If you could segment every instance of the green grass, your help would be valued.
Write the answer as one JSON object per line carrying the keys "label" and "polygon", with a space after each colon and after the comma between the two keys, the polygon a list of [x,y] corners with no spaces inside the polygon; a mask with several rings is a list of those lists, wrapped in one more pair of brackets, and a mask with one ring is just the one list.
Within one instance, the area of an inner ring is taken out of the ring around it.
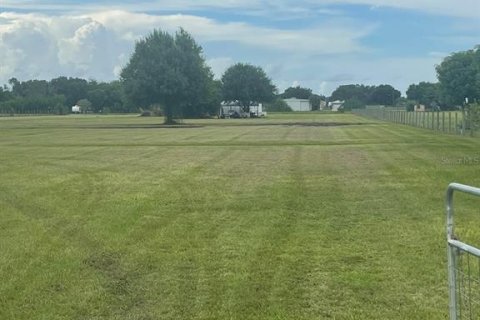
{"label": "green grass", "polygon": [[[0,118],[0,319],[446,319],[448,309],[446,263],[444,192],[448,183],[453,181],[480,186],[480,142],[474,139],[439,134],[426,130],[374,121],[348,114],[271,114],[265,119],[237,120],[188,120],[181,128],[169,128],[158,125],[162,119],[127,116],[85,116]],[[478,201],[458,196],[459,236],[480,244]],[[351,123],[340,126],[322,126],[318,123]]]}

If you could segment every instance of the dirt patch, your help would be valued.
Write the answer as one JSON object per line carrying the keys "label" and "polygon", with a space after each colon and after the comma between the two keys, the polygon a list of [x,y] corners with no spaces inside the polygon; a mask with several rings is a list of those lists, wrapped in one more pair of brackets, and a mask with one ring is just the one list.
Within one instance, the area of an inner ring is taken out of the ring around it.
{"label": "dirt patch", "polygon": [[333,127],[338,126],[361,125],[371,125],[374,123],[364,122],[316,122],[310,121],[312,122],[272,122],[250,123],[228,123],[216,125],[212,126],[225,127],[247,127],[268,126],[290,126],[313,127]]}
{"label": "dirt patch", "polygon": [[286,123],[282,125],[290,126],[294,126],[315,127],[331,127],[339,126],[360,125],[366,125],[371,123],[357,122],[359,123],[341,122],[296,122],[292,123]]}
{"label": "dirt patch", "polygon": [[[65,126],[65,128],[84,129],[84,130],[95,129],[118,129],[122,130],[129,129],[189,129],[209,127],[249,127],[272,126],[286,126],[293,127],[291,126],[308,127],[327,127],[368,125],[372,125],[374,123],[364,122],[317,122],[312,121],[308,122],[261,122],[257,123],[251,122],[240,123],[242,122],[232,123],[225,123],[219,122],[208,124],[174,124],[170,125],[164,124],[116,124],[82,125],[77,125]],[[47,126],[37,127],[25,127],[21,129],[33,129],[46,128]]]}
{"label": "dirt patch", "polygon": [[158,129],[163,128],[180,129],[195,128],[199,128],[204,127],[204,125],[182,124],[169,125],[159,124],[136,124],[132,125],[126,124],[120,125],[103,125],[77,126],[74,128],[85,129]]}
{"label": "dirt patch", "polygon": [[130,292],[131,276],[122,266],[119,254],[108,252],[101,252],[93,254],[83,261],[85,264],[99,272],[105,277],[104,286],[109,292],[115,295],[125,295]]}

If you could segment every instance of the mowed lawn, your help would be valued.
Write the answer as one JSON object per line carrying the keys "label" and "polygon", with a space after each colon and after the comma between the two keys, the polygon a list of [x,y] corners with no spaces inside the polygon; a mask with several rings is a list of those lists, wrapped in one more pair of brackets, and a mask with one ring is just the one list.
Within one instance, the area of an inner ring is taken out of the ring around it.
{"label": "mowed lawn", "polygon": [[[396,319],[446,319],[448,310],[444,199],[445,188],[453,181],[480,186],[480,139],[443,135],[426,130],[381,122],[346,114],[274,114],[265,119],[225,120],[186,120],[182,126],[171,128],[158,125],[163,119],[131,116],[81,116],[0,118],[0,319]],[[466,197],[457,197],[459,234],[474,242],[480,238],[480,202]]]}

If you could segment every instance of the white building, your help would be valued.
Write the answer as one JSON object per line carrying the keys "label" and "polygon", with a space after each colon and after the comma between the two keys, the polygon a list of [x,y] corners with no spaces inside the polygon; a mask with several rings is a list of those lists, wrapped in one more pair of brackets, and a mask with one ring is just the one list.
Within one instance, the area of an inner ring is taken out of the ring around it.
{"label": "white building", "polygon": [[284,103],[285,101],[289,107],[294,111],[311,111],[312,109],[310,103],[311,102],[307,99],[287,98],[289,99],[283,99]]}
{"label": "white building", "polygon": [[77,105],[73,105],[75,106],[72,106],[72,113],[80,113],[81,111],[81,107]]}
{"label": "white building", "polygon": [[319,109],[322,110],[326,110],[327,108],[327,102],[323,100],[320,101],[320,105]]}
{"label": "white building", "polygon": [[416,104],[414,107],[414,111],[417,112],[425,112],[426,110],[425,105],[421,104]]}
{"label": "white building", "polygon": [[337,100],[335,101],[329,102],[328,105],[331,111],[337,111],[341,108],[343,108],[345,101]]}

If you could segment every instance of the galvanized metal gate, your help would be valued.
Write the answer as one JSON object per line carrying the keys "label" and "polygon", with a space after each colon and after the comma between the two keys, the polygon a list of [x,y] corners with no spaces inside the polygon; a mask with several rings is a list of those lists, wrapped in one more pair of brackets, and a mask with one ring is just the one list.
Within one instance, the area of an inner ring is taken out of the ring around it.
{"label": "galvanized metal gate", "polygon": [[476,196],[480,196],[480,188],[455,183],[451,183],[447,188],[446,199],[447,223],[448,261],[449,301],[449,305],[450,319],[480,319],[480,249],[461,241],[455,236],[454,229],[454,218],[453,195],[455,191],[466,193]]}

